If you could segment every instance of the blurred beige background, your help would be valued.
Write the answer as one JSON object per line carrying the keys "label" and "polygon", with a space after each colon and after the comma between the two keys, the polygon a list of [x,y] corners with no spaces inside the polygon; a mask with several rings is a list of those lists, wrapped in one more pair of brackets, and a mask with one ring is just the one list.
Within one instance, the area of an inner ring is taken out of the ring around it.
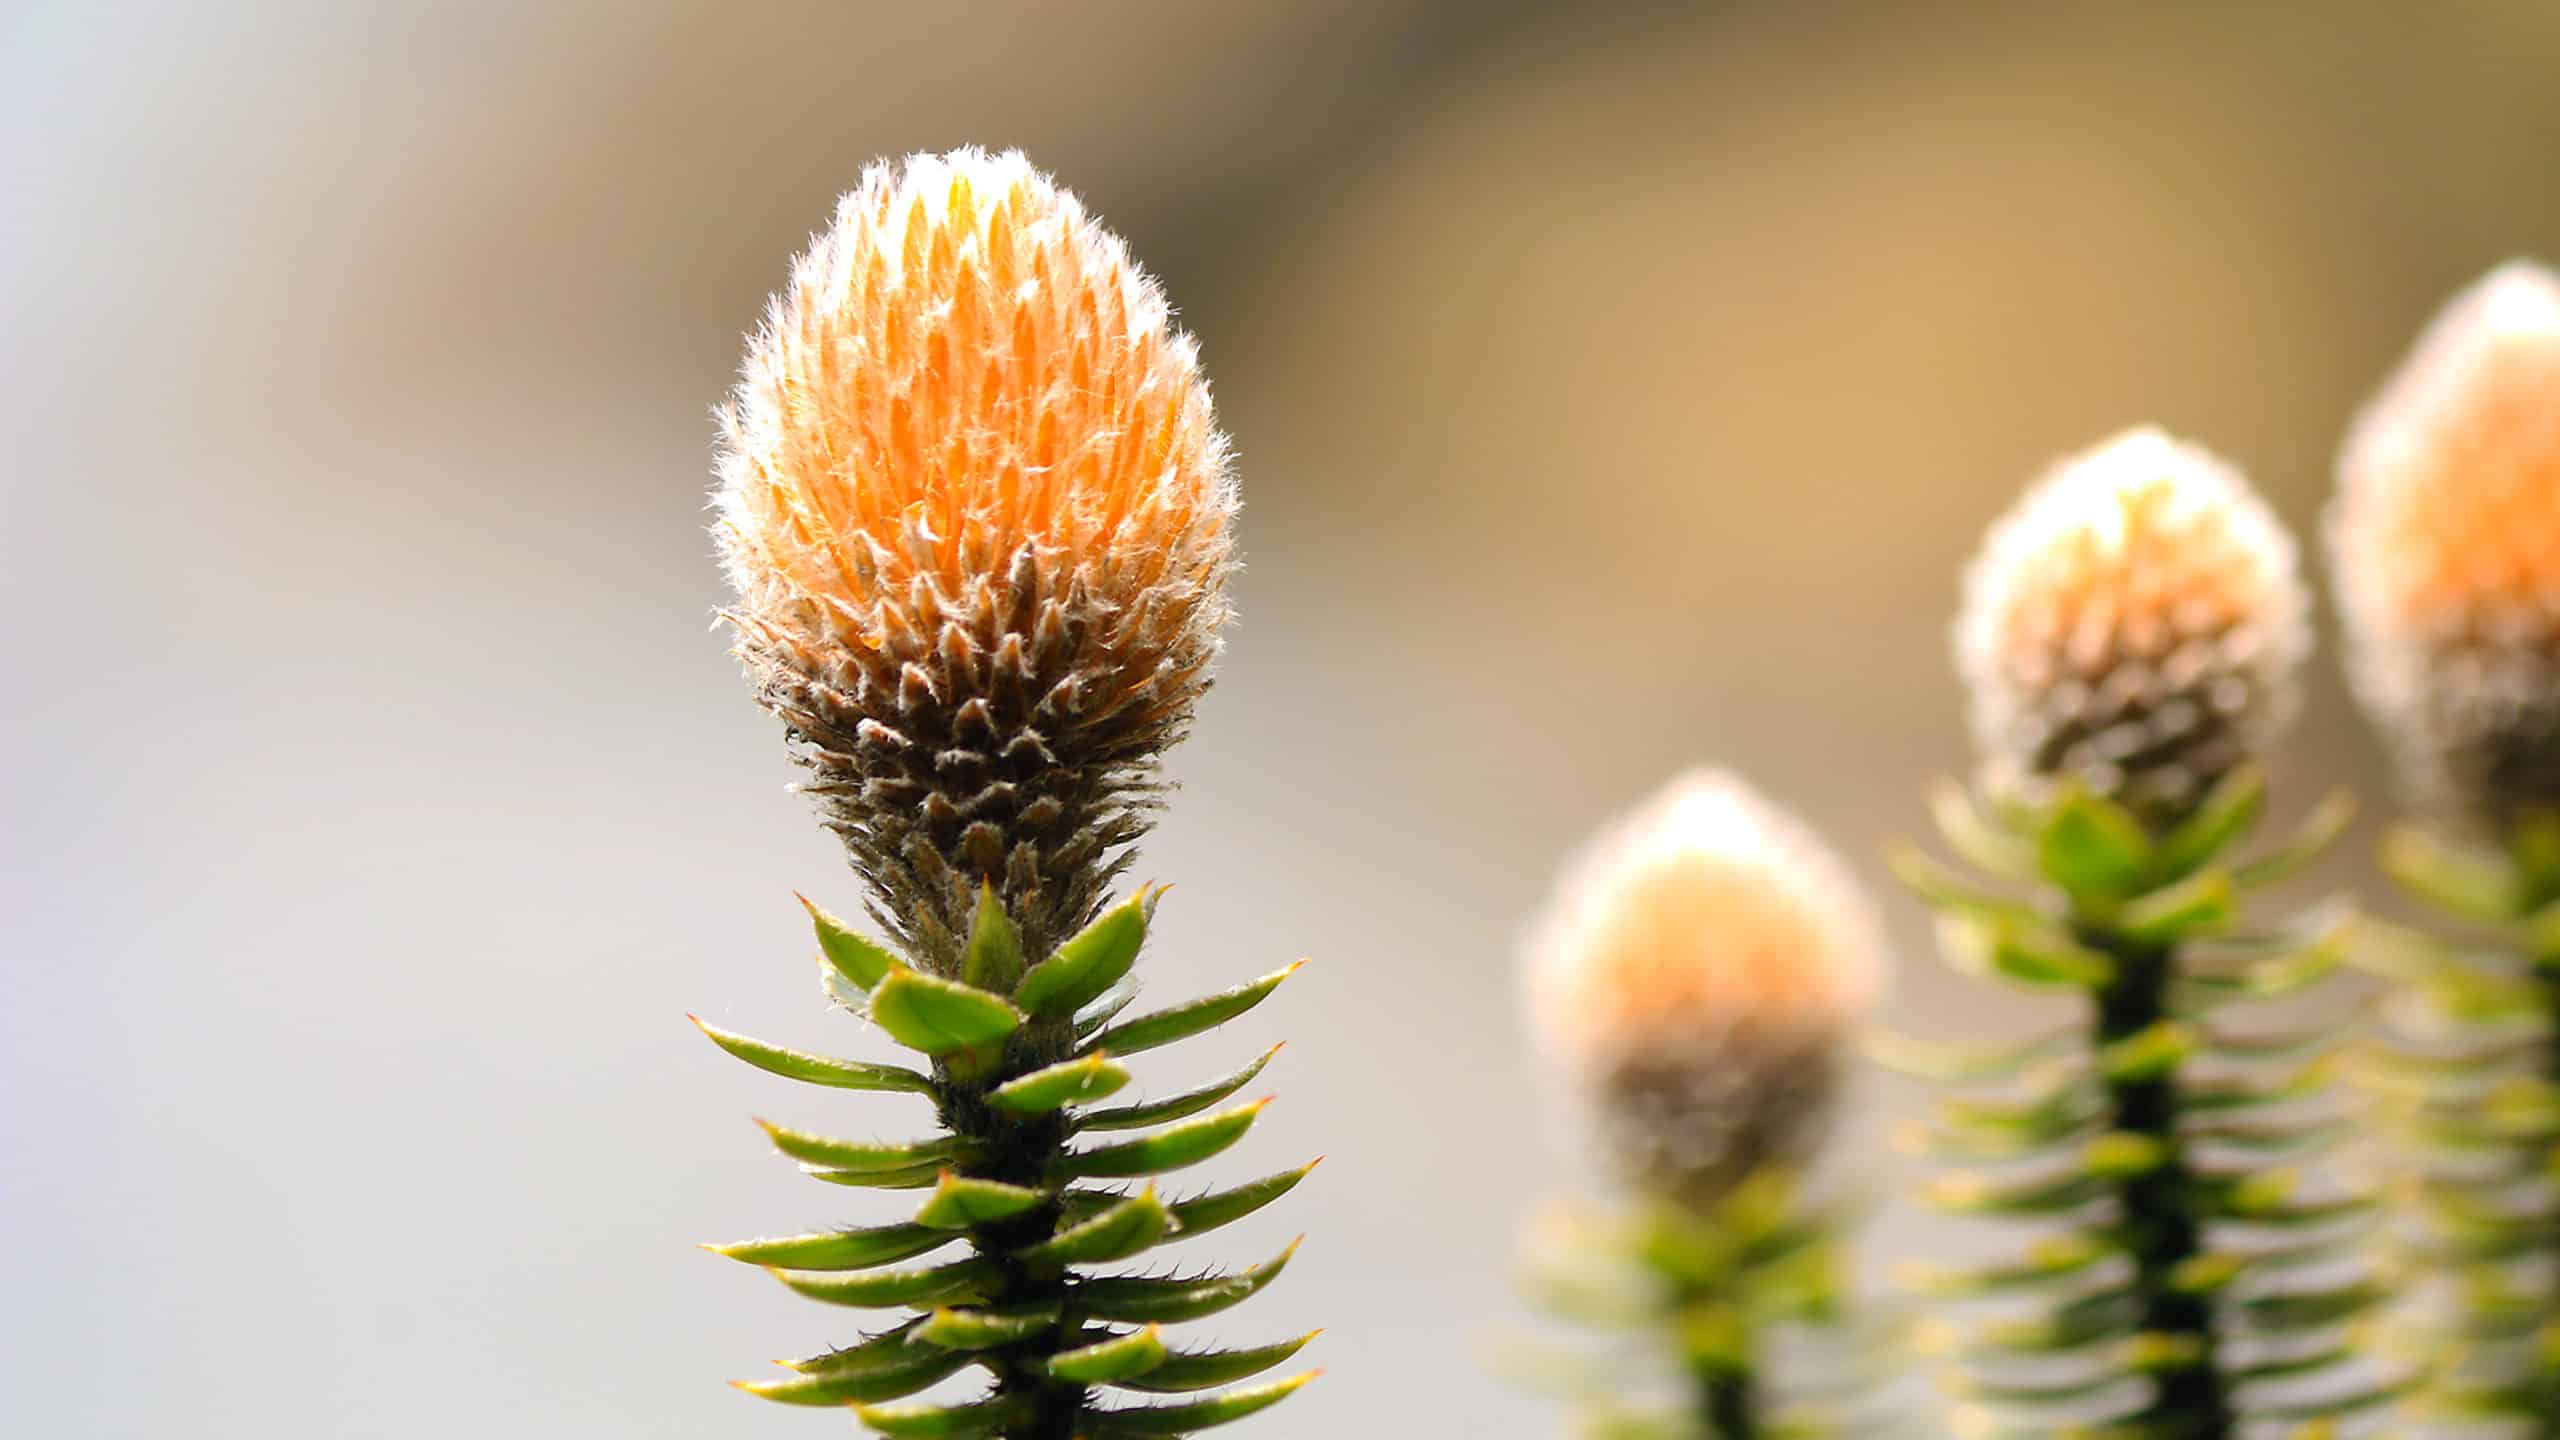
{"label": "blurred beige background", "polygon": [[[1530,1197],[1560,1184],[1515,1032],[1511,937],[1561,849],[1678,766],[1709,758],[1748,770],[1858,856],[1920,825],[1918,785],[1965,755],[1942,639],[1959,564],[1985,521],[2050,456],[2151,418],[2223,449],[2308,528],[2345,418],[2441,296],[2510,253],[2560,258],[2560,7],[2548,3],[1578,7],[1332,0],[1320,5],[14,5],[0,20],[0,407],[8,453],[0,615],[0,914],[0,1431],[33,1436],[676,1436],[846,1433],[842,1416],[761,1408],[718,1384],[853,1326],[689,1245],[870,1213],[765,1154],[749,1113],[898,1133],[897,1101],[796,1094],[713,1053],[682,1014],[839,1049],[848,1027],[819,1010],[789,890],[854,894],[706,622],[720,594],[701,524],[712,406],[788,257],[870,157],[970,141],[1027,147],[1132,238],[1202,337],[1248,486],[1243,620],[1142,873],[1178,881],[1150,973],[1168,995],[1315,957],[1266,1009],[1171,1064],[1184,1084],[1285,1034],[1277,1107],[1223,1176],[1331,1154],[1309,1187],[1210,1248],[1238,1259],[1311,1231],[1289,1279],[1211,1329],[1241,1341],[1323,1323],[1328,1380],[1252,1433],[1549,1435],[1557,1416],[1483,1378],[1481,1352],[1513,1313],[1502,1254]],[[2373,782],[2374,758],[2323,658],[2291,779]],[[1909,953],[1895,1018],[1944,1033],[1991,1013],[1938,975],[1899,905]],[[1844,1145],[1862,1178],[1898,1178],[1872,1137],[1900,1093],[1880,1090]]]}

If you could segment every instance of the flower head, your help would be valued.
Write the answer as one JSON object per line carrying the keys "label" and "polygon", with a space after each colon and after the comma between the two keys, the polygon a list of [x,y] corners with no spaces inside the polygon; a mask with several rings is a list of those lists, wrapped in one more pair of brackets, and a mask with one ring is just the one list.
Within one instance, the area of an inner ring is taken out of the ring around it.
{"label": "flower head", "polygon": [[2299,666],[2309,647],[2308,606],[2291,537],[2236,471],[2203,450],[2145,427],[2127,432],[2058,465],[1992,528],[1968,575],[1953,641],[1958,669],[1969,690],[1973,733],[1994,787],[2032,790],[2045,776],[2072,776],[2156,823],[2183,814],[2216,778],[2274,741],[2296,708]]}
{"label": "flower head", "polygon": [[1812,834],[1729,774],[1690,772],[1602,835],[1569,870],[1529,940],[1525,965],[1530,1016],[1544,1055],[1576,1080],[1592,1104],[1609,1152],[1639,1184],[1709,1201],[1764,1165],[1797,1159],[1819,1138],[1835,1093],[1847,1034],[1872,1001],[1880,978],[1882,946],[1870,904],[1839,862]]}
{"label": "flower head", "polygon": [[1226,618],[1236,488],[1192,342],[1120,242],[1019,154],[968,150],[871,166],[803,256],[748,348],[741,382],[720,415],[716,537],[735,590],[736,649],[764,703],[786,721],[827,822],[877,889],[879,919],[930,953],[947,947],[980,880],[999,887],[1031,945],[1051,943],[1093,910],[1151,804],[1154,758],[1186,728]]}
{"label": "flower head", "polygon": [[2342,452],[2328,534],[2354,689],[2396,750],[2408,780],[2422,801],[2497,820],[2523,809],[2560,807],[2560,275],[2521,260],[2501,267],[2452,300],[2352,428]]}

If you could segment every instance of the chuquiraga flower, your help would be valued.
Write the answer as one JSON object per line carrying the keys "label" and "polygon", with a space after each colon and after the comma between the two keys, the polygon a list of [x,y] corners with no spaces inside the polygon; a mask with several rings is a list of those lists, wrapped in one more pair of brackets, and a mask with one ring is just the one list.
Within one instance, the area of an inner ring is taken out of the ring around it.
{"label": "chuquiraga flower", "polygon": [[2498,269],[2453,300],[2353,427],[2343,450],[2328,534],[2353,688],[2394,750],[2414,795],[2430,809],[2502,823],[2524,811],[2560,808],[2560,277],[2537,265],[2516,261]]}
{"label": "chuquiraga flower", "polygon": [[[1531,1235],[1530,1269],[1560,1313],[1574,1313],[1570,1295],[1602,1276],[1623,1275],[1643,1308],[1634,1317],[1677,1362],[1667,1432],[1741,1438],[1814,1418],[1764,1381],[1770,1331],[1837,1319],[1833,1223],[1802,1196],[1797,1174],[1827,1130],[1851,1033],[1865,1017],[1880,978],[1880,936],[1865,896],[1821,842],[1730,774],[1690,773],[1602,835],[1570,869],[1525,947],[1526,1004],[1541,1050],[1595,1129],[1613,1179],[1634,1192],[1624,1215],[1586,1219],[1561,1209]],[[1633,1392],[1605,1384],[1591,1398],[1602,1416],[1629,1417]]]}
{"label": "chuquiraga flower", "polygon": [[1572,867],[1528,944],[1529,1008],[1542,1051],[1587,1096],[1610,1153],[1628,1181],[1709,1202],[1756,1170],[1801,1161],[1822,1136],[1839,1083],[1847,1037],[1871,1003],[1881,970],[1879,934],[1865,898],[1838,861],[1810,832],[1727,773],[1692,772],[1601,836]]}
{"label": "chuquiraga flower", "polygon": [[2177,818],[2245,757],[2265,754],[2297,706],[2297,670],[2309,647],[2307,603],[2291,538],[2237,472],[2202,449],[2141,427],[2060,463],[1993,528],[1968,575],[1954,638],[1958,669],[1968,688],[1975,738],[1994,789],[2034,793],[2051,777],[2070,777],[2154,822]]}
{"label": "chuquiraga flower", "polygon": [[[1896,873],[1939,913],[1946,954],[1962,973],[2068,999],[2077,1019],[2061,1030],[1981,1047],[1884,1046],[1901,1067],[1998,1093],[1953,1099],[1910,1137],[1920,1151],[1959,1164],[1923,1192],[1940,1209],[2034,1225],[2049,1232],[2021,1259],[1970,1271],[1919,1266],[1913,1282],[1949,1307],[1943,1328],[1964,1355],[1962,1433],[2167,1435],[2226,1440],[2256,1421],[2360,1413],[2391,1392],[2364,1385],[2336,1332],[2379,1301],[2381,1290],[2346,1243],[2357,1199],[2271,1167],[2270,1156],[2312,1164],[2336,1130],[2323,1061],[2352,1031],[2320,1020],[2292,1032],[2246,1014],[2315,984],[2341,961],[2349,920],[2334,910],[2242,935],[2247,892],[2285,877],[2332,841],[2351,810],[2337,797],[2271,855],[2239,855],[2265,804],[2262,761],[2288,713],[2308,640],[2294,543],[2231,468],[2154,430],[2135,430],[2063,464],[1996,525],[1967,579],[1954,649],[1970,691],[1984,784],[1942,790],[1935,812],[1947,844],[1982,874],[1955,874],[1906,849]],[[1984,1317],[1975,1302],[2025,1299],[2034,1311]],[[2267,1248],[2274,1232],[2304,1243],[2282,1255]],[[2292,1356],[2271,1370],[2251,1357]]]}
{"label": "chuquiraga flower", "polygon": [[2560,278],[2532,263],[2510,262],[2453,299],[2352,428],[2343,449],[2328,531],[2354,689],[2399,763],[2408,794],[2430,823],[2398,825],[2383,843],[2383,866],[2408,890],[2465,927],[2459,945],[2411,934],[2402,984],[2385,1013],[2400,1024],[2363,1074],[2394,1126],[2414,1253],[2436,1270],[2450,1314],[2412,1313],[2442,1355],[2430,1391],[2446,1412],[2498,1423],[2498,1433],[2560,1437],[2560,1147],[2552,1124],[2560,1103],[2560,769]]}
{"label": "chuquiraga flower", "polygon": [[716,535],[735,591],[736,649],[765,704],[785,721],[825,818],[878,889],[882,922],[945,959],[983,880],[992,881],[1036,949],[1091,915],[1125,846],[1144,831],[1157,755],[1182,734],[1218,650],[1237,494],[1193,343],[1119,240],[1020,155],[964,151],[871,168],[795,267],[748,351],[740,384],[722,412]]}
{"label": "chuquiraga flower", "polygon": [[[881,1433],[1039,1440],[1188,1434],[1276,1404],[1311,1374],[1165,1403],[1112,1403],[1111,1391],[1180,1396],[1258,1377],[1312,1337],[1237,1350],[1175,1350],[1161,1327],[1223,1311],[1276,1279],[1289,1253],[1235,1272],[1093,1273],[1248,1215],[1295,1187],[1311,1165],[1182,1199],[1158,1193],[1155,1177],[1220,1154],[1246,1134],[1265,1102],[1228,1103],[1271,1055],[1200,1088],[1139,1104],[1099,1105],[1133,1078],[1122,1059],[1208,1031],[1254,1007],[1296,966],[1214,996],[1119,1020],[1161,889],[1101,904],[1153,801],[1155,756],[1180,734],[1208,678],[1232,564],[1234,485],[1191,344],[1117,240],[1020,156],[964,151],[871,168],[802,258],[749,349],[742,383],[721,416],[717,536],[736,593],[736,647],[764,703],[780,716],[894,946],[876,942],[811,904],[828,991],[930,1070],[811,1055],[702,1025],[721,1048],[771,1073],[817,1085],[928,1098],[944,1133],[885,1144],[765,1126],[773,1146],[831,1185],[927,1193],[897,1221],[711,1247],[830,1304],[914,1314],[742,1389],[787,1404],[846,1406]],[[984,1394],[952,1403],[900,1401],[974,1366],[989,1376]]]}

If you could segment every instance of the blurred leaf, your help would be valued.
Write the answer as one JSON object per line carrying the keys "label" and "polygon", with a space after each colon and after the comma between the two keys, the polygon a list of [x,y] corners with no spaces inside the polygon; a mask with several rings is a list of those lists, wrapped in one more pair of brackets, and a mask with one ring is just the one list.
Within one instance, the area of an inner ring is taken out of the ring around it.
{"label": "blurred leaf", "polygon": [[2405,824],[2392,827],[2382,839],[2377,858],[2382,870],[2405,890],[2455,915],[2496,925],[2518,918],[2523,899],[2511,869],[2497,858],[2444,842],[2421,828]]}
{"label": "blurred leaf", "polygon": [[2033,846],[2024,838],[1984,816],[1969,789],[1953,781],[1941,780],[1929,787],[1928,804],[1935,825],[1946,844],[1965,861],[2000,878],[2023,882],[2039,882],[2044,878],[2038,868]]}
{"label": "blurred leaf", "polygon": [[2116,921],[2116,932],[2135,943],[2152,947],[2173,944],[2225,929],[2237,915],[2237,896],[2230,874],[2218,869],[2205,869],[2194,872],[2167,887],[2150,892],[2127,904]]}
{"label": "blurred leaf", "polygon": [[2324,854],[2352,823],[2357,807],[2352,793],[2337,789],[2324,797],[2278,848],[2233,870],[2234,880],[2243,890],[2260,888],[2287,880]]}
{"label": "blurred leaf", "polygon": [[2044,875],[2071,895],[2076,903],[2117,901],[2138,893],[2152,867],[2152,845],[2140,822],[2121,805],[2077,785],[2069,787],[2049,813],[2037,848]]}
{"label": "blurred leaf", "polygon": [[2178,878],[2212,862],[2248,836],[2263,812],[2267,789],[2263,769],[2253,764],[2242,764],[2230,770],[2210,788],[2195,809],[2161,841],[2158,863],[2162,874]]}

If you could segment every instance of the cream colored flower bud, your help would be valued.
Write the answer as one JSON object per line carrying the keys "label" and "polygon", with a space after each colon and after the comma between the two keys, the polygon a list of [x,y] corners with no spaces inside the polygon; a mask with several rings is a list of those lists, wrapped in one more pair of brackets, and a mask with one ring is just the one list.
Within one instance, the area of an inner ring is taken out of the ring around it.
{"label": "cream colored flower bud", "polygon": [[2034,794],[2049,777],[2072,776],[2159,824],[2178,818],[2221,774],[2272,745],[2298,706],[2298,669],[2309,648],[2308,606],[2292,538],[2236,470],[2197,447],[2143,427],[2060,463],[1993,526],[1967,576],[1953,645],[1987,779],[1997,788]]}
{"label": "cream colored flower bud", "polygon": [[1122,850],[1145,829],[1156,758],[1187,726],[1226,618],[1236,489],[1192,343],[1121,243],[1019,154],[966,150],[871,167],[802,257],[747,352],[741,383],[722,413],[716,536],[736,593],[737,650],[764,703],[785,720],[826,820],[879,891],[881,920],[931,949],[961,927],[978,880],[995,882],[1036,954],[1092,912]]}
{"label": "cream colored flower bud", "polygon": [[1829,1118],[1848,1037],[1874,999],[1882,968],[1880,932],[1868,900],[1837,859],[1808,831],[1727,773],[1690,772],[1607,831],[1570,867],[1528,941],[1524,967],[1529,1014],[1543,1055],[1572,1080],[1597,1121],[1606,1151],[1629,1179],[1703,1204],[1764,1165],[1800,1160],[1818,1141]]}
{"label": "cream colored flower bud", "polygon": [[2393,748],[2416,797],[2424,804],[2497,822],[2524,810],[2560,807],[2560,276],[2521,260],[2501,267],[2452,300],[2354,425],[2342,451],[2328,535],[2354,690]]}

